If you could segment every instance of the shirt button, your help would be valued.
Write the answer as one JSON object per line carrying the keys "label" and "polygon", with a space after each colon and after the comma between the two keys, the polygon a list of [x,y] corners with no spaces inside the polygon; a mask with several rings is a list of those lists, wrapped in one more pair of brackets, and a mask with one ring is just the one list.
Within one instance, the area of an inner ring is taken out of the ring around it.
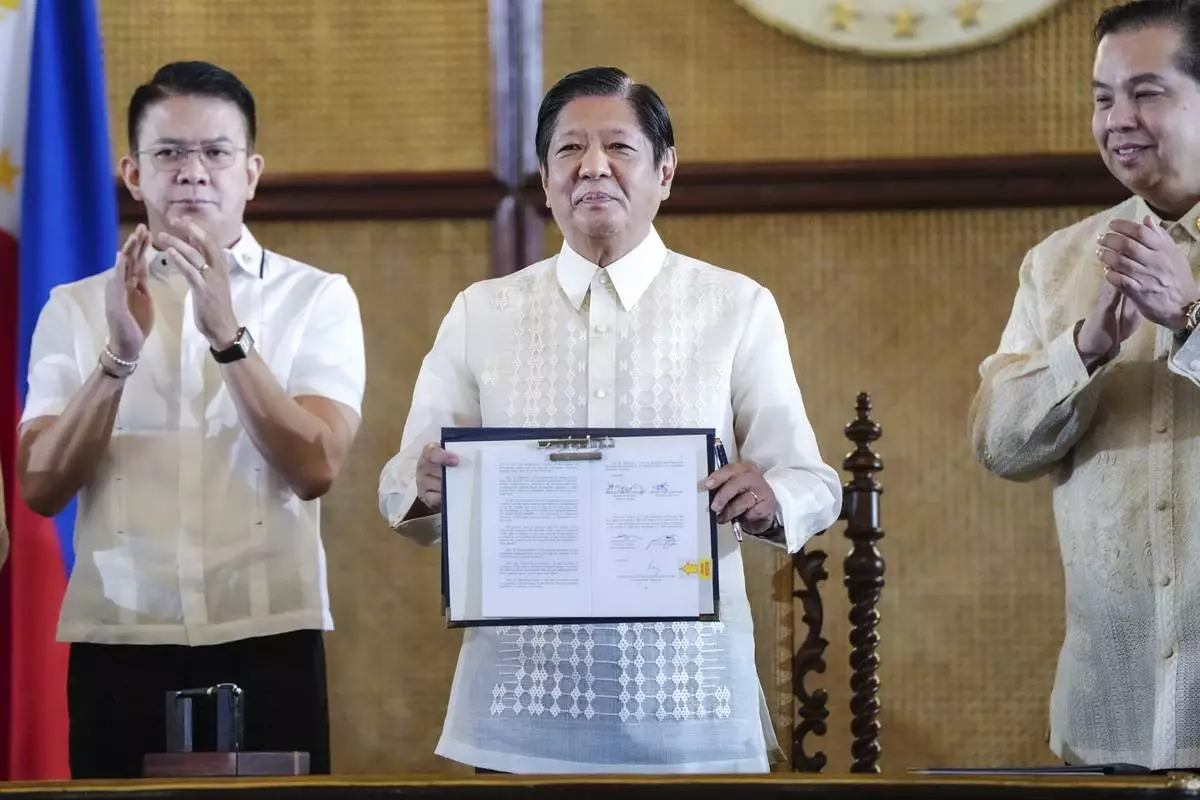
{"label": "shirt button", "polygon": [[606,325],[601,324],[595,326],[595,332],[601,334],[607,333],[609,329]]}
{"label": "shirt button", "polygon": [[1174,653],[1173,647],[1168,645],[1163,648],[1162,652],[1162,656],[1164,660],[1168,660],[1173,657]]}
{"label": "shirt button", "polygon": [[607,391],[600,389],[595,392],[595,397],[602,399],[607,396]]}
{"label": "shirt button", "polygon": [[1165,433],[1168,429],[1168,425],[1166,421],[1160,421],[1156,426],[1156,431],[1159,433]]}
{"label": "shirt button", "polygon": [[1169,505],[1167,499],[1163,499],[1158,501],[1157,506],[1158,511],[1166,511]]}
{"label": "shirt button", "polygon": [[1159,580],[1160,586],[1165,587],[1169,586],[1171,582],[1171,576],[1163,574]]}
{"label": "shirt button", "polygon": [[251,253],[244,253],[241,258],[244,264],[251,264],[253,259]]}
{"label": "shirt button", "polygon": [[609,278],[608,278],[607,274],[601,274],[599,277],[599,282],[603,285],[607,286],[609,282]]}

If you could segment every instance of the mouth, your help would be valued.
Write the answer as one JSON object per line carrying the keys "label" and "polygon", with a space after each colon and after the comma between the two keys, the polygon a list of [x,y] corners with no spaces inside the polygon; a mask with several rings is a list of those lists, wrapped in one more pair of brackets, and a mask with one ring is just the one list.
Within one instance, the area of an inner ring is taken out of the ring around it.
{"label": "mouth", "polygon": [[216,205],[215,201],[192,198],[180,199],[170,201],[169,205],[174,206],[194,207],[205,206],[214,206]]}
{"label": "mouth", "polygon": [[576,201],[576,205],[600,205],[611,202],[615,200],[612,196],[604,192],[596,191],[589,191],[580,196]]}
{"label": "mouth", "polygon": [[1152,149],[1152,147],[1148,145],[1122,144],[1122,145],[1110,148],[1110,150],[1116,157],[1118,161],[1125,162],[1133,161],[1141,154]]}

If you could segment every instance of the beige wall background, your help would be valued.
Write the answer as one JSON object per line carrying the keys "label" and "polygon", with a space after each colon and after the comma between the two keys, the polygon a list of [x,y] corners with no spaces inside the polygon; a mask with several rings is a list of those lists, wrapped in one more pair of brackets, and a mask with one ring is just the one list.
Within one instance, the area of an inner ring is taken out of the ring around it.
{"label": "beige wall background", "polygon": [[[671,247],[745,273],[773,289],[785,316],[797,374],[826,460],[838,467],[850,444],[841,435],[857,391],[870,391],[883,432],[883,553],[889,565],[881,610],[883,769],[894,774],[911,766],[1052,763],[1045,741],[1047,700],[1061,633],[1061,571],[1045,485],[1011,485],[987,476],[970,458],[965,419],[980,360],[994,348],[1009,310],[1021,255],[1041,237],[1092,208],[662,217],[658,226]],[[672,110],[683,171],[689,163],[1089,151],[1090,25],[1108,0],[1075,0],[1001,44],[956,55],[916,61],[870,61],[818,49],[765,26],[729,0],[544,0],[546,85],[571,68],[615,63],[658,89]],[[336,629],[328,638],[335,770],[344,773],[465,772],[433,755],[461,637],[444,629],[438,612],[437,550],[418,548],[389,533],[375,507],[378,470],[398,445],[416,371],[455,292],[488,273],[489,224],[482,221],[259,223],[255,232],[266,245],[349,277],[363,306],[369,374],[362,430],[346,473],[322,506]],[[132,89],[168,60],[203,58],[232,68],[251,86],[259,103],[260,147],[274,173],[478,170],[490,165],[491,147],[486,0],[234,0],[138,2],[102,0],[115,157],[124,151],[124,109]],[[793,640],[788,563],[767,551],[750,556],[761,674],[784,742],[792,720],[789,655]],[[835,772],[849,768],[847,629],[841,563],[847,549],[840,527],[823,538],[831,577],[825,587],[830,669],[816,680],[831,691],[830,735],[820,744]]]}

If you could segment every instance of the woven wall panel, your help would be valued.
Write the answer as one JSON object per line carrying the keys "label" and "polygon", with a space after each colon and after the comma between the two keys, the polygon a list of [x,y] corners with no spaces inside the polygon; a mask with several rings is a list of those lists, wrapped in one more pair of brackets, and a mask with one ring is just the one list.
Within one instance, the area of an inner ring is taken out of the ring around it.
{"label": "woven wall panel", "polygon": [[[970,457],[965,413],[977,384],[977,363],[995,348],[1010,306],[1024,250],[1051,230],[1088,214],[1090,208],[1023,211],[663,218],[657,226],[672,248],[745,273],[773,289],[784,315],[796,369],[825,460],[837,468],[850,447],[842,432],[858,390],[871,392],[884,433],[878,449],[885,461],[882,551],[888,564],[882,612],[884,771],[929,764],[995,765],[1049,763],[1045,739],[1048,697],[1062,628],[1061,570],[1045,483],[1017,486],[987,475]],[[422,550],[388,533],[375,508],[378,472],[399,441],[417,368],[455,292],[487,274],[488,225],[449,223],[259,224],[255,230],[266,245],[350,276],[364,310],[369,370],[364,424],[344,475],[323,506],[323,520],[336,629],[328,641],[336,771],[341,772],[456,772],[459,768],[434,756],[460,637],[444,629],[437,609],[437,551]],[[789,603],[789,565],[766,548],[746,547],[746,575],[755,620],[758,667],[778,734],[785,747],[792,718],[789,661],[800,610]],[[834,772],[849,768],[848,626],[842,562],[848,548],[840,524],[820,541],[830,555],[824,591],[830,668],[809,683],[831,691],[830,735],[814,742],[829,754]],[[552,231],[546,247],[560,244]]]}
{"label": "woven wall panel", "polygon": [[327,637],[334,768],[339,773],[395,773],[453,771],[454,766],[432,754],[444,715],[462,634],[445,629],[440,610],[440,550],[420,547],[391,532],[376,508],[379,471],[399,445],[417,371],[455,294],[471,282],[488,276],[489,226],[484,222],[366,223],[330,224],[261,224],[254,230],[264,244],[312,264],[347,275],[358,296],[363,315],[368,375],[363,424],[344,472],[322,507],[322,531],[328,557],[329,586],[336,630]]}
{"label": "woven wall panel", "polygon": [[[773,290],[783,311],[799,381],[826,461],[838,468],[849,446],[842,433],[857,391],[870,391],[885,434],[877,449],[885,459],[882,551],[888,563],[882,615],[884,771],[929,764],[1037,764],[1052,758],[1045,746],[1046,708],[1062,627],[1061,572],[1046,485],[1012,485],[986,474],[970,457],[965,418],[981,359],[993,350],[1008,314],[1023,251],[1049,231],[1090,213],[1088,208],[1026,211],[664,218],[657,224],[670,247],[750,275]],[[330,562],[330,587],[337,629],[328,639],[335,764],[337,772],[455,772],[461,769],[434,756],[460,637],[444,629],[438,612],[437,551],[418,548],[388,533],[375,508],[378,471],[397,446],[419,363],[456,291],[487,274],[488,226],[483,223],[260,224],[254,230],[266,245],[351,277],[364,311],[369,369],[365,420],[344,475],[323,505],[323,531]],[[789,660],[800,612],[789,604],[789,565],[766,548],[746,548],[746,574],[755,619],[758,667],[779,737],[785,744],[792,721]],[[849,768],[847,611],[841,567],[848,546],[839,525],[820,541],[830,555],[825,587],[830,669],[809,682],[831,691],[830,735],[816,744],[829,754],[834,772]]]}
{"label": "woven wall panel", "polygon": [[[881,629],[884,769],[887,773],[932,764],[1043,764],[1053,759],[1045,744],[1048,700],[1062,628],[1061,568],[1045,482],[1016,486],[989,475],[970,457],[967,409],[978,382],[977,364],[996,347],[1015,292],[1017,270],[1026,249],[1052,230],[1090,213],[1090,209],[664,218],[657,224],[669,247],[752,276],[773,290],[784,314],[797,373],[825,460],[839,469],[850,446],[842,433],[858,391],[871,392],[884,435],[877,449],[885,460],[882,551],[887,562]],[[823,744],[834,772],[849,769],[848,610],[841,565],[849,546],[839,525],[823,541],[830,578],[824,589],[830,669],[809,683],[831,689],[830,734]],[[787,688],[773,667],[788,655],[779,648],[760,668],[774,707],[782,703]],[[770,581],[770,569],[751,566],[747,579],[760,593]],[[758,605],[756,625],[783,617]],[[761,651],[777,632],[758,630]]]}
{"label": "woven wall panel", "polygon": [[101,5],[113,146],[117,157],[126,151],[125,115],[131,93],[165,62],[201,58],[229,68],[248,84],[258,103],[260,148],[273,172],[427,171],[486,168],[492,161],[487,0],[356,0],[347,3],[324,0],[165,0],[151,4],[106,0]]}
{"label": "woven wall panel", "polygon": [[694,161],[710,162],[905,157],[1090,150],[1090,72],[1092,57],[1091,25],[1110,0],[1072,0],[1046,18],[998,45],[934,59],[877,60],[836,53],[808,44],[764,24],[730,0],[544,0],[544,67],[547,87],[571,69],[612,63],[657,88],[672,112],[681,164]]}
{"label": "woven wall panel", "polygon": [[[787,322],[797,369],[826,460],[838,467],[849,445],[841,434],[857,391],[871,391],[884,432],[884,556],[889,560],[882,632],[885,771],[932,763],[985,764],[1046,763],[1046,706],[1061,629],[1061,574],[1045,485],[1012,486],[987,475],[969,459],[965,416],[981,359],[994,348],[1009,309],[1021,254],[1047,231],[1085,215],[1087,208],[1021,211],[662,218],[658,226],[671,247],[757,277],[775,291]],[[1090,25],[1107,0],[1074,0],[1039,24],[992,48],[925,61],[869,61],[821,50],[764,26],[730,0],[545,0],[547,82],[580,65],[615,62],[662,91],[675,119],[682,161],[750,161],[1088,150]],[[487,223],[364,223],[256,225],[264,244],[350,276],[364,308],[369,366],[366,418],[346,471],[323,507],[336,630],[328,640],[336,772],[462,772],[434,756],[460,637],[445,630],[437,610],[437,551],[419,549],[388,533],[374,506],[379,469],[398,444],[416,370],[454,293],[488,273]],[[485,1],[477,0],[330,3],[319,0],[157,4],[152,28],[122,0],[104,0],[103,9],[115,150],[123,150],[124,109],[130,90],[163,61],[200,56],[228,65],[248,81],[260,100],[261,147],[275,172],[479,169],[491,160]],[[782,743],[791,724],[790,665],[793,620],[787,560],[757,547],[747,551],[747,580],[755,616],[758,665]],[[846,613],[841,567],[846,547],[839,527],[823,541],[830,554],[826,614],[831,666],[816,682],[832,689],[831,734],[822,745],[835,772],[849,767]]]}

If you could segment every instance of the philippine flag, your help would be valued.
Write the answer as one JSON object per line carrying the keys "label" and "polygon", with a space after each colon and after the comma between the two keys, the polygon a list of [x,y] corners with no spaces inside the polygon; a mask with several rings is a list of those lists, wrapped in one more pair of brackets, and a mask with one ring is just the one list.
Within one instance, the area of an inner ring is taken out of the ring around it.
{"label": "philippine flag", "polygon": [[74,503],[55,520],[38,517],[22,503],[16,481],[16,426],[24,403],[30,341],[37,317],[53,286],[80,279],[111,267],[117,247],[117,216],[99,24],[95,0],[0,0],[0,376],[9,388],[0,387],[0,450],[11,544],[8,561],[0,573],[0,780],[64,779],[69,777],[66,698],[67,647],[54,641],[57,618],[73,560]]}

